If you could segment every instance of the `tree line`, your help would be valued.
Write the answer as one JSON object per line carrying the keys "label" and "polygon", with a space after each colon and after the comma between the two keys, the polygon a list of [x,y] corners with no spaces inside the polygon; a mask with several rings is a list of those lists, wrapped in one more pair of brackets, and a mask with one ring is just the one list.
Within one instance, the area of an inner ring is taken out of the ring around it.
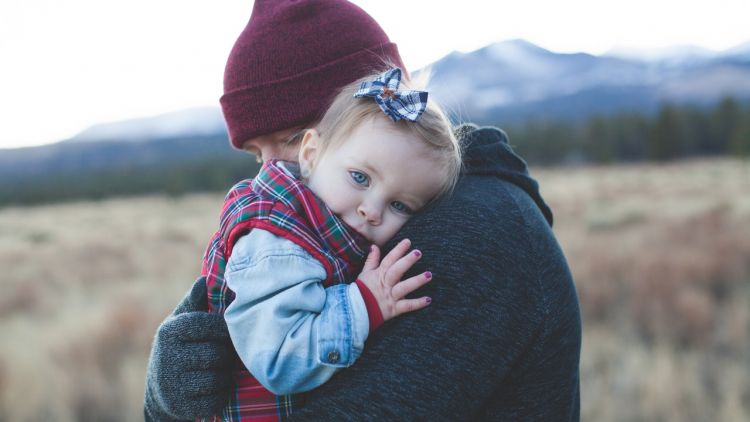
{"label": "tree line", "polygon": [[579,123],[559,121],[532,121],[522,124],[503,127],[502,123],[496,125],[505,129],[515,150],[530,163],[546,165],[556,164],[585,163],[606,164],[620,162],[654,161],[660,162],[695,157],[728,155],[740,157],[750,157],[750,104],[744,104],[732,98],[725,98],[712,108],[689,105],[663,104],[653,116],[637,112],[623,112],[611,115],[596,115]]}
{"label": "tree line", "polygon": [[86,200],[98,200],[114,197],[122,197],[152,194],[176,197],[193,192],[213,192],[228,191],[234,183],[256,175],[260,165],[245,154],[233,152],[233,156],[228,156],[222,159],[211,158],[185,163],[145,167],[140,166],[95,172],[65,173],[43,179],[35,178],[6,185],[0,184],[0,206],[15,205],[29,205]]}
{"label": "tree line", "polygon": [[[685,105],[663,104],[654,115],[631,112],[595,116],[577,123],[564,121],[535,121],[514,125],[494,124],[507,131],[512,147],[528,162],[538,165],[558,165],[588,163],[604,164],[621,162],[664,161],[707,156],[722,156],[750,157],[750,104],[726,98],[712,108]],[[40,177],[0,181],[0,206],[15,205],[28,205],[76,200],[95,200],[109,197],[151,194],[177,196],[191,192],[209,191],[220,192],[227,191],[236,181],[256,175],[259,165],[248,155],[229,150],[226,139],[217,139],[212,143],[223,146],[224,152],[197,150],[189,161],[171,163],[132,165],[100,171],[68,171]],[[155,153],[160,146],[145,144],[144,148],[152,148]],[[195,140],[196,145],[206,145],[208,140]],[[187,143],[180,148],[186,149],[191,144]]]}

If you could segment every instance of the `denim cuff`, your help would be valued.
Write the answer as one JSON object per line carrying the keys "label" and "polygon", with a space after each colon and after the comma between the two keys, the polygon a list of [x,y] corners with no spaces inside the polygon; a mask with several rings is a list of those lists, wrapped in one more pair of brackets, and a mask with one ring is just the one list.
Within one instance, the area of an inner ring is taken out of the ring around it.
{"label": "denim cuff", "polygon": [[326,303],[322,314],[318,334],[318,359],[322,364],[337,367],[347,367],[353,364],[362,352],[368,329],[367,312],[364,302],[355,284],[340,284],[326,288]]}

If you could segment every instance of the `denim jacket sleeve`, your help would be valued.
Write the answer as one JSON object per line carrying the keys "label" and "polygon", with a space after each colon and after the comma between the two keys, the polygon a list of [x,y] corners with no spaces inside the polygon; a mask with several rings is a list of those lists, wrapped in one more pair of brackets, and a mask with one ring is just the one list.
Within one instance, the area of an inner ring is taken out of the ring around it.
{"label": "denim jacket sleeve", "polygon": [[235,294],[235,299],[227,308],[224,315],[233,344],[240,358],[251,373],[265,388],[278,395],[298,393],[310,390],[323,384],[338,370],[353,364],[362,352],[369,328],[368,316],[364,301],[355,283],[335,285],[324,289],[322,282],[326,275],[323,266],[300,246],[262,229],[255,229],[238,240],[226,267],[225,278],[228,286]]}

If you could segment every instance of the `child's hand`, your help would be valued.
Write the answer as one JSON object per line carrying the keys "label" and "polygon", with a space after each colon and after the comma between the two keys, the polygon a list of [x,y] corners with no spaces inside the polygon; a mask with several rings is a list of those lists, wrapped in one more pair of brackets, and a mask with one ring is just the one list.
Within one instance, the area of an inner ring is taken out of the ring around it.
{"label": "child's hand", "polygon": [[404,299],[405,296],[422,286],[431,280],[432,276],[430,272],[426,272],[402,281],[403,274],[421,258],[421,252],[415,249],[407,254],[411,243],[407,238],[400,242],[380,261],[380,252],[378,247],[373,245],[371,251],[366,260],[363,270],[358,279],[368,287],[378,303],[384,322],[404,313],[415,311],[430,305],[431,298],[425,297],[414,299]]}

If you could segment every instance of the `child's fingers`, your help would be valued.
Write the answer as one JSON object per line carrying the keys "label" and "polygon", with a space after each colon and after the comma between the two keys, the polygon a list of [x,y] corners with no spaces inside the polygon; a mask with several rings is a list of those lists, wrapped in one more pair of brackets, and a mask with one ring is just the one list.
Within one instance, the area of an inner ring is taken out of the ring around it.
{"label": "child's fingers", "polygon": [[372,245],[363,267],[363,271],[372,270],[376,269],[380,262],[380,250],[376,245]]}
{"label": "child's fingers", "polygon": [[384,257],[381,263],[381,268],[387,269],[391,266],[409,250],[411,243],[409,239],[403,239]]}
{"label": "child's fingers", "polygon": [[412,312],[427,307],[431,302],[431,298],[427,297],[421,297],[423,298],[411,299],[403,299],[396,302],[395,307],[395,312],[394,317],[408,312]]}
{"label": "child's fingers", "polygon": [[414,291],[426,284],[432,279],[432,275],[430,272],[426,272],[410,278],[395,284],[391,291],[392,297],[396,299],[400,299],[404,297]]}
{"label": "child's fingers", "polygon": [[386,284],[392,286],[399,282],[403,277],[404,274],[423,256],[419,250],[413,250],[397,260],[390,268],[386,267],[382,267],[386,270],[385,279]]}

